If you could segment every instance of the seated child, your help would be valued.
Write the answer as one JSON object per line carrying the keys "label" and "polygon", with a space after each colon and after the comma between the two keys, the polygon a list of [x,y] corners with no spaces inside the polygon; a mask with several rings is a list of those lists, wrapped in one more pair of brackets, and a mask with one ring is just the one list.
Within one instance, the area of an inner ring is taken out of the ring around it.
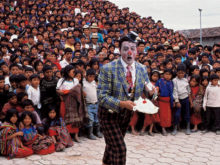
{"label": "seated child", "polygon": [[18,113],[16,109],[9,109],[6,113],[5,121],[0,127],[0,145],[1,149],[0,151],[1,155],[8,156],[10,157],[8,158],[14,158],[12,157],[20,158],[28,156],[33,154],[33,150],[30,148],[24,147],[20,139],[21,136],[23,136],[23,132],[19,131],[20,132],[16,132],[17,128],[18,120]]}
{"label": "seated child", "polygon": [[2,109],[2,113],[5,115],[8,110],[11,109],[15,109],[17,104],[17,97],[15,93],[11,92],[9,92],[8,95],[8,102],[4,105]]}
{"label": "seated child", "polygon": [[23,132],[22,140],[23,144],[29,148],[31,148],[34,152],[35,153],[40,155],[44,155],[52,153],[55,151],[55,146],[51,137],[47,136],[43,136],[38,133],[34,125],[35,124],[35,120],[33,115],[34,114],[29,111],[26,111],[22,113],[20,122],[21,121],[24,127],[19,130]]}
{"label": "seated child", "polygon": [[60,117],[59,117],[58,113],[53,106],[49,106],[47,116],[43,121],[45,127],[45,131],[52,137],[53,141],[55,144],[56,151],[63,151],[66,147],[70,147],[73,146],[73,142],[71,137],[62,118]]}
{"label": "seated child", "polygon": [[44,131],[43,130],[42,120],[41,122],[41,120],[38,113],[36,112],[34,108],[33,103],[31,100],[27,99],[28,100],[24,100],[22,104],[23,106],[23,111],[27,111],[31,112],[34,116],[36,121],[36,125],[37,129],[41,135]]}

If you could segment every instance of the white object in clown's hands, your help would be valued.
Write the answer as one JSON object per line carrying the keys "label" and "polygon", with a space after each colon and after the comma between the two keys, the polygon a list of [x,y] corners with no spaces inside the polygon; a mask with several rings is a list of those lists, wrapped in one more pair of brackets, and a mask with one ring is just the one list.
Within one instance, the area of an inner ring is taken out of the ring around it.
{"label": "white object in clown's hands", "polygon": [[159,108],[152,103],[149,99],[144,99],[141,97],[139,97],[139,99],[133,102],[137,105],[133,107],[133,111],[137,111],[148,114],[153,114],[157,113]]}

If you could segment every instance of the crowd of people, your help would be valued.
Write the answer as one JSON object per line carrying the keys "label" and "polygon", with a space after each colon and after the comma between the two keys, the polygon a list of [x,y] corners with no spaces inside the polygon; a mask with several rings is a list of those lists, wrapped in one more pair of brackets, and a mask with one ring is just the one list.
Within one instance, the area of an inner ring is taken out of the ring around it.
{"label": "crowd of people", "polygon": [[204,46],[189,40],[180,34],[164,27],[162,21],[155,22],[151,17],[142,17],[126,8],[120,9],[114,4],[108,1],[99,0],[1,0],[0,4],[0,120],[0,138],[1,154],[10,158],[17,157],[23,157],[33,154],[47,154],[57,151],[62,151],[67,147],[73,146],[72,139],[80,143],[79,132],[85,128],[88,138],[94,140],[102,137],[98,117],[98,109],[97,84],[100,68],[106,64],[120,58],[120,39],[133,31],[138,34],[136,60],[146,67],[152,86],[153,93],[158,93],[158,97],[150,93],[147,97],[151,99],[153,103],[159,107],[159,112],[153,115],[145,114],[143,122],[143,126],[140,132],[136,132],[136,126],[141,115],[135,112],[130,121],[131,132],[136,135],[144,135],[149,126],[148,134],[153,137],[157,127],[161,128],[163,136],[167,136],[167,128],[173,128],[171,135],[176,135],[180,127],[186,127],[186,135],[203,128],[204,132],[216,130],[216,134],[220,135],[220,90],[219,86],[220,68],[220,43],[212,46]]}

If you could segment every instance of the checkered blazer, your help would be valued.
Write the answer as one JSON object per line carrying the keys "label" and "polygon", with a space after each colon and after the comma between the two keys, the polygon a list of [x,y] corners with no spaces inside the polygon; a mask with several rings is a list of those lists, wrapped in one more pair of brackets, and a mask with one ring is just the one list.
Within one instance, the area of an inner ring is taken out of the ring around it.
{"label": "checkered blazer", "polygon": [[[122,101],[129,100],[128,89],[129,84],[127,83],[126,78],[124,73],[124,69],[123,67],[120,59],[114,61],[103,66],[100,70],[100,74],[99,74],[97,91],[98,93],[99,106],[104,107],[102,108],[110,109],[114,111],[119,112],[120,110],[119,106],[120,100]],[[135,89],[134,98],[135,100],[139,98],[141,96],[145,89],[145,82],[149,82],[148,76],[146,68],[141,64],[137,62],[135,62],[136,77],[135,82]]]}

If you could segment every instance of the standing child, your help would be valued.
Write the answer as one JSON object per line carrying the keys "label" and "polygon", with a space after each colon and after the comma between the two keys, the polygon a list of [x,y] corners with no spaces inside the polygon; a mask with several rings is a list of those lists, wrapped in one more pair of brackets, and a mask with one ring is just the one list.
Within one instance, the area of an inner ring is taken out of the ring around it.
{"label": "standing child", "polygon": [[188,100],[192,99],[190,97],[190,87],[188,82],[186,78],[184,77],[186,72],[186,68],[184,64],[179,64],[177,68],[177,77],[173,79],[174,88],[173,93],[173,98],[174,96],[176,110],[174,116],[174,129],[172,133],[172,135],[176,135],[177,133],[177,126],[178,126],[181,115],[181,110],[184,114],[184,118],[187,124],[187,128],[185,133],[186,135],[190,135],[191,134],[190,127],[190,101]]}
{"label": "standing child", "polygon": [[40,84],[40,92],[41,101],[40,101],[42,105],[41,112],[41,116],[42,118],[46,117],[46,113],[48,106],[48,105],[52,104],[53,105],[58,105],[59,103],[59,99],[57,95],[56,90],[57,81],[55,77],[53,77],[53,74],[52,67],[48,65],[45,65],[43,69],[44,77],[41,81]]}
{"label": "standing child", "polygon": [[172,115],[171,111],[173,106],[173,82],[171,81],[172,75],[172,70],[168,69],[165,69],[164,72],[163,78],[159,79],[156,84],[157,90],[158,88],[159,96],[158,101],[159,105],[160,123],[160,124],[162,128],[162,135],[167,136],[167,133],[166,128],[171,126]]}
{"label": "standing child", "polygon": [[42,155],[44,155],[52,153],[55,151],[55,146],[51,137],[47,136],[43,136],[39,134],[38,133],[34,125],[35,123],[34,117],[32,113],[28,111],[26,111],[22,113],[21,117],[21,121],[24,126],[25,127],[20,130],[23,132],[23,136],[22,138],[23,144],[29,148],[33,149],[34,153]]}
{"label": "standing child", "polygon": [[63,78],[59,79],[59,80],[57,84],[57,92],[61,97],[62,103],[63,103],[61,107],[62,111],[61,110],[62,115],[61,115],[64,119],[65,123],[67,124],[67,128],[70,134],[75,134],[75,138],[76,142],[80,142],[78,135],[79,131],[79,129],[84,123],[84,118],[86,114],[84,102],[82,95],[82,88],[80,84],[79,83],[78,79],[74,78],[75,74],[75,68],[71,65],[67,65],[64,69],[63,74]]}
{"label": "standing child", "polygon": [[191,98],[192,98],[190,102],[191,110],[192,108],[191,122],[194,126],[194,128],[190,131],[193,132],[197,132],[198,130],[198,123],[199,125],[202,121],[200,112],[201,112],[203,96],[202,87],[199,85],[200,81],[200,76],[198,75],[192,75],[189,82],[191,90]]}
{"label": "standing child", "polygon": [[36,74],[34,74],[29,77],[30,84],[31,84],[27,90],[28,98],[28,99],[32,100],[34,107],[39,116],[41,116],[40,111],[41,107],[40,98],[40,90],[39,86],[40,82],[40,77]]}
{"label": "standing child", "polygon": [[18,94],[18,93],[22,92],[26,92],[26,91],[28,87],[27,83],[27,79],[23,74],[19,74],[19,76],[18,74],[16,80],[17,80],[16,84],[17,82],[17,87],[14,91],[14,93]]}
{"label": "standing child", "polygon": [[220,87],[218,84],[219,78],[217,74],[214,74],[210,76],[211,84],[206,89],[203,101],[203,107],[206,112],[206,126],[207,132],[211,127],[212,118],[214,117],[214,124],[215,130],[217,135],[220,135]]}
{"label": "standing child", "polygon": [[21,143],[20,137],[23,136],[23,132],[16,132],[18,123],[18,113],[16,109],[9,109],[6,114],[5,121],[0,127],[0,149],[1,147],[0,153],[5,156],[9,156],[9,158],[14,158],[12,157],[20,158],[28,156],[33,154],[33,150],[29,148],[23,146],[22,141]]}
{"label": "standing child", "polygon": [[[38,128],[39,133],[43,133],[42,134],[44,133],[42,122],[39,115],[35,110],[33,104],[33,102],[31,100],[27,99],[22,102],[23,110],[24,111],[28,111],[32,113],[35,119],[37,130]],[[19,114],[21,114],[20,112]]]}
{"label": "standing child", "polygon": [[4,115],[2,113],[2,109],[5,103],[7,103],[7,100],[8,90],[6,90],[5,85],[5,80],[4,76],[1,76],[0,74],[0,121],[2,119]]}
{"label": "standing child", "polygon": [[97,85],[95,81],[95,79],[96,73],[94,69],[88,69],[86,73],[86,79],[84,79],[83,84],[83,92],[84,90],[86,97],[85,95],[86,101],[86,105],[89,117],[89,122],[87,126],[88,130],[88,138],[92,140],[96,140],[96,138],[93,133],[93,129],[95,129],[95,135],[100,138],[102,138],[102,134],[100,132],[100,128],[98,118],[98,107],[97,90]]}
{"label": "standing child", "polygon": [[59,113],[57,112],[53,106],[49,106],[48,109],[47,117],[45,118],[43,122],[45,126],[45,131],[52,137],[54,144],[55,142],[55,147],[56,151],[63,151],[65,148],[73,146],[73,143],[70,135],[62,118],[60,116],[59,118]]}
{"label": "standing child", "polygon": [[[153,132],[151,131],[153,131],[154,123],[156,123],[160,122],[160,120],[159,113],[155,113],[157,114],[145,114],[144,124],[142,129],[141,130],[140,135],[144,135],[144,134],[146,127],[150,125],[149,132],[148,130],[148,135],[153,136],[154,136]],[[158,70],[153,70],[151,74],[151,78],[150,78],[152,86],[152,89],[148,89],[151,90],[155,89],[155,85],[159,78],[160,78],[160,74]],[[153,102],[156,106],[158,104],[156,100],[153,100]]]}
{"label": "standing child", "polygon": [[[202,100],[202,104],[203,102],[203,100],[206,89],[209,84],[209,77],[205,77],[207,76],[201,78],[201,90],[203,95]],[[201,113],[202,123],[202,127],[201,127],[203,131],[205,130],[206,120],[206,112],[202,107]]]}

